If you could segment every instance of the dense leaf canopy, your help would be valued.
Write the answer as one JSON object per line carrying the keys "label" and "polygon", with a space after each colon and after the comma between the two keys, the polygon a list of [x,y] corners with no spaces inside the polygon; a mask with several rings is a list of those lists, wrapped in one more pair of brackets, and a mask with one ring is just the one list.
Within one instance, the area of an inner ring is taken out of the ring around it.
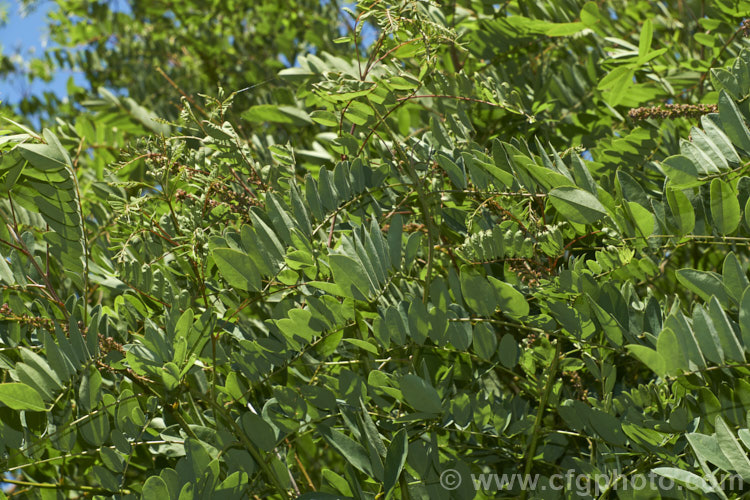
{"label": "dense leaf canopy", "polygon": [[9,495],[27,498],[144,498],[150,500],[209,498],[399,499],[482,498],[738,498],[750,480],[750,279],[750,43],[750,1],[736,0],[481,1],[363,0],[354,5],[331,1],[168,0],[95,1],[57,0],[48,17],[52,43],[41,57],[23,62],[3,52],[0,71],[5,77],[47,78],[63,69],[81,70],[87,85],[68,84],[68,96],[33,95],[3,103],[0,143],[0,462]]}

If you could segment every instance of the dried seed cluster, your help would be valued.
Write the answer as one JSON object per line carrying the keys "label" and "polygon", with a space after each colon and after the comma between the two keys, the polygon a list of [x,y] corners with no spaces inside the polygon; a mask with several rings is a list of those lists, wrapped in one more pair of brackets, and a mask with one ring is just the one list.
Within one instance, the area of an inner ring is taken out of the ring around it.
{"label": "dried seed cluster", "polygon": [[54,333],[55,328],[54,323],[50,318],[31,316],[26,314],[18,315],[15,314],[7,303],[5,303],[0,306],[0,320],[16,321],[24,325],[36,328],[43,328]]}
{"label": "dried seed cluster", "polygon": [[[205,202],[209,209],[213,209],[222,204],[226,204],[233,213],[237,214],[244,220],[249,221],[249,207],[262,205],[259,201],[245,193],[239,193],[235,191],[228,186],[213,186],[211,192],[216,194],[216,197],[208,197]],[[200,202],[198,197],[179,188],[175,193],[175,200],[180,201],[189,200],[193,202]]]}
{"label": "dried seed cluster", "polygon": [[118,342],[112,337],[106,337],[102,334],[98,334],[99,348],[101,353],[105,354],[111,351],[116,351],[120,353],[124,356],[125,355],[125,351],[122,344]]}
{"label": "dried seed cluster", "polygon": [[665,104],[665,105],[649,107],[642,107],[631,109],[628,114],[631,119],[638,121],[652,118],[665,119],[681,117],[688,117],[692,118],[701,116],[710,113],[718,112],[718,106],[714,104]]}

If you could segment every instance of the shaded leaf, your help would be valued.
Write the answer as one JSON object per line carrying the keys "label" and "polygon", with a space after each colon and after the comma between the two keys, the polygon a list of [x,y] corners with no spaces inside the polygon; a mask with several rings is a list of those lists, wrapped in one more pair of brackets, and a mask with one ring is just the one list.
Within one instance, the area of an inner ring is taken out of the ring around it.
{"label": "shaded leaf", "polygon": [[432,413],[436,414],[441,412],[442,406],[440,397],[436,390],[423,379],[415,375],[407,374],[401,380],[400,387],[406,401],[417,410],[427,413]]}

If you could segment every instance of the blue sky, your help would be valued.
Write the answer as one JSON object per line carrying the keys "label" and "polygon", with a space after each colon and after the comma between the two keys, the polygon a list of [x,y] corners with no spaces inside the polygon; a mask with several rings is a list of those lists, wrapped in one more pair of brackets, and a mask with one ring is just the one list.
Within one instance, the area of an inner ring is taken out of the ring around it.
{"label": "blue sky", "polygon": [[[53,6],[52,2],[38,2],[36,8],[32,10],[24,9],[20,2],[12,0],[0,2],[8,17],[7,22],[0,27],[0,45],[4,55],[10,56],[18,53],[25,61],[34,55],[38,56],[42,54],[47,43],[49,43],[46,26],[46,18],[48,10]],[[24,95],[51,91],[62,96],[66,95],[66,85],[73,72],[65,71],[56,73],[51,83],[38,80],[31,83],[24,78],[0,79],[0,101],[8,103],[15,103]],[[79,76],[76,82],[80,85],[82,80]]]}

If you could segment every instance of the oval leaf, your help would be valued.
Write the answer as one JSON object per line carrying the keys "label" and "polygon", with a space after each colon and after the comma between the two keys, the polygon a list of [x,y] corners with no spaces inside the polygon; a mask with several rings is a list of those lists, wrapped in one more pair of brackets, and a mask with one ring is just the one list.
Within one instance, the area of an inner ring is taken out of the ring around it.
{"label": "oval leaf", "polygon": [[385,464],[384,482],[384,486],[386,493],[386,499],[391,498],[392,491],[397,482],[405,464],[408,453],[408,437],[405,429],[400,429],[393,438],[387,452]]}
{"label": "oval leaf", "polygon": [[549,198],[554,208],[565,218],[573,222],[581,224],[592,224],[608,214],[606,209],[593,194],[587,191],[569,186],[555,188],[549,192]]}
{"label": "oval leaf", "polygon": [[228,248],[216,248],[212,254],[221,274],[232,287],[247,291],[260,291],[261,287],[261,277],[259,272],[253,263],[249,256],[237,250]]}
{"label": "oval leaf", "polygon": [[736,194],[730,185],[720,179],[716,178],[711,182],[710,189],[710,200],[711,214],[715,228],[720,234],[725,235],[733,233],[737,228],[741,218],[739,201]]}
{"label": "oval leaf", "polygon": [[672,185],[676,187],[688,187],[700,184],[700,181],[697,180],[699,173],[698,167],[687,157],[682,155],[676,155],[666,158],[661,164],[662,170],[669,179]]}
{"label": "oval leaf", "polygon": [[36,390],[30,386],[22,383],[6,383],[0,385],[0,402],[15,410],[47,411],[42,398]]}
{"label": "oval leaf", "polygon": [[466,267],[462,269],[460,278],[461,288],[461,292],[465,301],[467,306],[483,316],[489,316],[493,314],[496,306],[496,297],[493,288],[486,278]]}
{"label": "oval leaf", "polygon": [[682,190],[669,188],[666,193],[669,207],[672,213],[679,232],[682,236],[692,231],[695,226],[695,213],[692,205],[687,197]]}
{"label": "oval leaf", "polygon": [[407,374],[402,378],[400,386],[402,393],[408,404],[415,408],[416,410],[428,413],[440,413],[442,406],[440,397],[436,390],[423,379],[415,375]]}
{"label": "oval leaf", "polygon": [[152,476],[147,479],[143,485],[142,494],[142,500],[163,500],[171,497],[170,493],[166,484],[160,476]]}
{"label": "oval leaf", "polygon": [[525,316],[529,314],[529,305],[522,293],[515,289],[512,285],[489,276],[489,281],[494,286],[500,308],[505,314],[513,316]]}

